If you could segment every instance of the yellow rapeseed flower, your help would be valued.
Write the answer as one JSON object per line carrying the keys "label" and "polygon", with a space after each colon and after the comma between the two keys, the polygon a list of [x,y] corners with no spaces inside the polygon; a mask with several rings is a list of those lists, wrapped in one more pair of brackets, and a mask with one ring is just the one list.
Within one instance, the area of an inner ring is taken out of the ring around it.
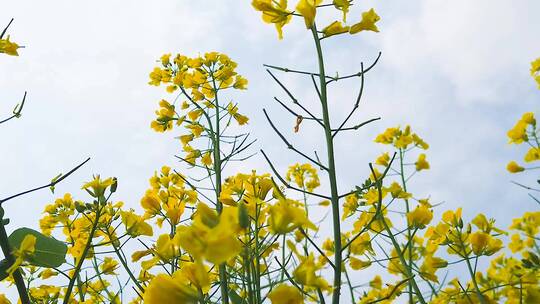
{"label": "yellow rapeseed flower", "polygon": [[196,304],[198,301],[198,292],[195,288],[190,286],[178,278],[174,278],[165,274],[160,274],[151,280],[149,285],[146,288],[143,296],[144,304],[161,304],[165,303],[192,304]]}
{"label": "yellow rapeseed flower", "polygon": [[20,48],[18,44],[10,41],[10,37],[9,36],[5,39],[0,39],[0,53],[4,53],[8,55],[14,56],[18,56],[19,55],[17,50]]}
{"label": "yellow rapeseed flower", "polygon": [[379,30],[375,24],[377,22],[381,19],[380,18],[376,13],[373,8],[368,11],[362,13],[362,20],[358,23],[355,24],[351,26],[349,30],[350,34],[355,34],[362,31],[370,31],[379,32]]}
{"label": "yellow rapeseed flower", "polygon": [[511,173],[516,173],[521,172],[525,170],[525,168],[521,166],[516,162],[514,161],[512,161],[508,163],[506,169]]}
{"label": "yellow rapeseed flower", "polygon": [[333,3],[335,7],[343,12],[343,22],[346,22],[346,18],[348,11],[349,13],[349,8],[352,1],[348,0],[333,0]]}
{"label": "yellow rapeseed flower", "polygon": [[419,205],[412,211],[407,213],[407,219],[409,226],[416,228],[422,229],[426,227],[431,221],[433,217],[433,213],[432,212],[427,206],[423,205]]}
{"label": "yellow rapeseed flower", "polygon": [[313,25],[315,20],[316,10],[316,6],[320,4],[323,0],[301,0],[297,3],[296,10],[297,12],[301,14],[304,18],[305,24],[307,29],[310,29]]}
{"label": "yellow rapeseed flower", "polygon": [[285,284],[281,284],[272,289],[268,296],[272,304],[303,304],[304,302],[303,296],[301,292],[295,287],[290,286]]}
{"label": "yellow rapeseed flower", "polygon": [[102,262],[99,267],[102,273],[108,275],[116,275],[116,273],[114,271],[118,268],[119,264],[118,261],[115,260],[111,257],[105,257],[105,258]]}
{"label": "yellow rapeseed flower", "polygon": [[415,165],[416,171],[420,171],[426,169],[430,169],[430,165],[428,161],[426,159],[426,154],[422,153],[421,153],[418,158],[418,159],[415,163]]}
{"label": "yellow rapeseed flower", "polygon": [[285,234],[293,231],[298,228],[310,229],[317,230],[317,227],[308,218],[304,208],[299,207],[300,203],[289,199],[280,199],[279,201],[270,207],[268,220],[268,224],[271,231],[277,234]]}
{"label": "yellow rapeseed flower", "polygon": [[531,75],[535,80],[538,84],[538,88],[540,89],[540,58],[537,58],[537,59],[531,62],[531,67],[530,71]]}
{"label": "yellow rapeseed flower", "polygon": [[524,161],[527,162],[531,162],[535,161],[540,160],[540,148],[536,147],[531,147],[527,152],[524,157]]}
{"label": "yellow rapeseed flower", "polygon": [[292,12],[287,9],[287,0],[253,0],[252,5],[256,10],[262,12],[262,17],[263,21],[267,23],[271,23],[275,24],[279,39],[283,39],[283,32],[282,30],[283,26],[290,22],[292,16]]}

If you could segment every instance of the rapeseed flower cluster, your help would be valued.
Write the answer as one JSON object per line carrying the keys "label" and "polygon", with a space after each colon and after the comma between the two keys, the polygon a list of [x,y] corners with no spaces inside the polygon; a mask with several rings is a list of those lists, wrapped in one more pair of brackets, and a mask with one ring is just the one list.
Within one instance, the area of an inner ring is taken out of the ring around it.
{"label": "rapeseed flower cluster", "polygon": [[[301,106],[287,88],[286,93],[307,115],[303,117],[290,109],[298,126],[305,117],[324,128],[328,159],[301,152],[269,121],[288,149],[297,152],[310,162],[292,164],[282,175],[263,151],[273,174],[253,171],[226,175],[225,167],[232,161],[245,161],[243,154],[251,145],[246,133],[234,132],[247,126],[249,118],[239,113],[238,104],[221,97],[230,89],[246,90],[247,80],[237,73],[237,64],[225,54],[213,52],[194,57],[164,54],[150,75],[150,86],[165,86],[166,93],[175,95],[172,102],[162,99],[150,127],[157,132],[179,130],[179,160],[189,167],[174,169],[167,165],[154,172],[136,210],[126,208],[124,202],[112,200],[119,184],[116,178],[101,178],[98,174],[81,187],[89,196],[81,201],[67,193],[46,206],[39,224],[43,235],[59,240],[67,246],[65,261],[59,268],[36,263],[42,253],[39,239],[28,233],[11,253],[15,260],[6,269],[5,280],[12,281],[14,271],[20,269],[26,281],[27,294],[33,303],[125,303],[129,297],[132,304],[191,303],[293,304],[308,303],[395,303],[540,303],[540,212],[531,211],[514,220],[508,229],[502,229],[482,212],[469,220],[461,208],[436,213],[438,206],[429,196],[413,191],[410,181],[432,168],[427,156],[430,145],[408,125],[388,128],[373,139],[385,149],[363,172],[364,179],[346,193],[339,193],[334,154],[334,137],[363,125],[348,127],[347,122],[358,105],[337,129],[330,124],[327,86],[334,81],[356,77],[365,77],[366,70],[342,78],[324,75],[320,40],[340,34],[379,30],[376,24],[380,19],[373,9],[362,12],[360,21],[347,26],[352,0],[299,0],[294,8],[285,0],[252,0],[253,9],[262,13],[263,22],[274,24],[281,40],[284,26],[298,16],[312,32],[319,56],[319,73],[299,72],[311,76],[321,105],[322,119]],[[523,161],[530,164],[540,159],[536,121],[533,112],[525,114],[507,134],[512,144],[529,145]],[[328,8],[341,16],[320,31],[316,27],[318,11]],[[0,40],[0,52],[15,56],[18,46],[8,40]],[[512,173],[532,169],[511,161],[507,168]],[[530,73],[537,78],[539,70],[535,61]],[[378,273],[370,279],[362,275],[369,270]],[[0,294],[0,303],[11,303],[5,296]],[[332,220],[331,229],[326,220],[326,213]],[[283,84],[272,74],[283,89]]]}

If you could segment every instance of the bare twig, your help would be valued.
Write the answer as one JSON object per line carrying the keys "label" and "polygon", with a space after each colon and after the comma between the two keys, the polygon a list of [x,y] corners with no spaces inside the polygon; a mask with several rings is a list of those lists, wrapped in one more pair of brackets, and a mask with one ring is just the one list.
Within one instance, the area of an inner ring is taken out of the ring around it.
{"label": "bare twig", "polygon": [[25,191],[15,194],[0,200],[0,205],[7,201],[20,196],[39,190],[50,187],[52,187],[59,183],[69,176],[85,164],[91,159],[87,157],[87,159],[72,169],[67,173],[65,175],[61,175],[61,177],[55,180],[54,180],[48,184]]}
{"label": "bare twig", "polygon": [[326,166],[314,159],[299,150],[292,145],[284,136],[275,126],[265,109],[263,109],[264,114],[272,128],[278,135],[286,145],[288,149],[290,149],[294,151],[305,158],[309,160],[318,166],[322,169],[327,171],[328,169]]}

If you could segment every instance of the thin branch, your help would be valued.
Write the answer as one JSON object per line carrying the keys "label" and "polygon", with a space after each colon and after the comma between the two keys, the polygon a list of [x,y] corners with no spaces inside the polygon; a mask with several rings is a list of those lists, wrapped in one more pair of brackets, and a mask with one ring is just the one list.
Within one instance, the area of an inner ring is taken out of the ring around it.
{"label": "thin branch", "polygon": [[4,29],[0,35],[0,38],[1,40],[7,31],[9,27],[12,23],[14,20],[14,18],[12,18],[8,24]]}
{"label": "thin branch", "polygon": [[311,118],[316,121],[323,127],[325,127],[324,126],[320,119],[314,116],[311,112],[301,105],[298,101],[292,94],[277,78],[273,73],[268,70],[267,71],[271,76],[286,93],[295,105],[299,106],[302,110],[306,112]]}
{"label": "thin branch", "polygon": [[540,192],[540,190],[538,189],[533,188],[519,183],[514,181],[512,181],[510,182],[525,189],[533,191]]}
{"label": "thin branch", "polygon": [[263,150],[260,150],[266,160],[271,168],[271,169],[280,181],[286,188],[294,190],[299,192],[329,200],[331,198],[328,196],[312,192],[306,191],[302,189],[293,186],[288,183],[277,171],[272,163]]}
{"label": "thin branch", "polygon": [[288,107],[281,101],[278,98],[274,97],[274,101],[275,100],[290,113],[295,117],[302,117],[303,119],[310,120],[316,120],[320,121],[322,120],[318,118],[308,117],[304,117],[291,109]]}
{"label": "thin branch", "polygon": [[401,281],[393,287],[393,288],[388,295],[384,297],[368,303],[372,304],[387,300],[391,298],[400,286],[406,283],[414,277],[415,276],[412,276]]}
{"label": "thin branch", "polygon": [[[362,72],[360,72],[341,77],[334,77],[326,75],[325,74],[325,78],[330,80],[326,84],[333,82],[331,81],[336,81],[350,78],[355,77],[359,77],[371,70],[377,63],[380,58],[383,52],[379,52],[377,57],[373,63],[366,69]],[[272,69],[284,72],[288,72],[306,75],[312,75],[317,77],[321,76],[317,73],[303,71],[290,69],[272,65],[265,64],[262,66]]]}
{"label": "thin branch", "polygon": [[20,196],[39,190],[50,187],[52,187],[59,183],[63,180],[69,176],[85,164],[91,159],[87,157],[87,159],[69,171],[67,174],[63,175],[57,179],[52,181],[48,184],[25,191],[19,193],[0,200],[0,205],[7,201]]}
{"label": "thin branch", "polygon": [[366,73],[372,69],[378,62],[382,54],[382,52],[379,52],[377,57],[373,63],[366,69],[361,72],[356,73],[341,77],[329,77],[332,78],[331,80],[327,82],[327,84],[332,83],[330,82],[335,81],[342,80],[355,77],[361,77]]}
{"label": "thin branch", "polygon": [[379,117],[376,118],[373,118],[363,122],[359,124],[352,127],[342,128],[331,130],[335,132],[334,133],[332,136],[333,138],[338,132],[342,131],[351,130],[356,130],[364,126],[365,125],[370,123],[382,119]]}
{"label": "thin branch", "polygon": [[389,170],[396,156],[397,152],[394,152],[394,153],[390,161],[388,166],[387,166],[380,179],[376,179],[376,181],[372,184],[367,187],[361,187],[363,188],[358,187],[357,189],[346,193],[341,195],[339,195],[339,199],[340,199],[356,192],[366,190],[370,188],[376,184],[377,182],[382,181],[382,179],[386,177]]}
{"label": "thin branch", "polygon": [[335,266],[331,260],[326,255],[311,239],[303,229],[300,229],[301,232],[306,238],[316,249],[327,261],[331,266],[333,268],[335,268]]}
{"label": "thin branch", "polygon": [[[350,118],[358,108],[363,94],[364,84],[364,72],[363,61],[361,64],[361,81],[359,93],[358,93],[356,101],[353,107],[348,115],[340,125],[337,130],[339,130],[343,127]],[[337,133],[339,131],[334,131],[336,132],[333,134],[333,138]]]}
{"label": "thin branch", "polygon": [[319,98],[320,101],[321,99],[321,93],[315,79],[315,76],[313,75],[311,75],[312,82]]}
{"label": "thin branch", "polygon": [[14,118],[18,118],[21,116],[21,112],[24,106],[27,94],[27,92],[25,91],[21,104],[17,104],[14,110],[13,111],[13,115],[1,121],[0,120],[0,124],[4,123]]}
{"label": "thin branch", "polygon": [[284,136],[281,132],[277,129],[267,113],[265,109],[263,109],[264,114],[272,128],[278,135],[286,145],[288,149],[290,149],[296,152],[300,155],[309,160],[318,166],[322,169],[328,171],[328,168],[321,163],[302,152],[294,147]]}

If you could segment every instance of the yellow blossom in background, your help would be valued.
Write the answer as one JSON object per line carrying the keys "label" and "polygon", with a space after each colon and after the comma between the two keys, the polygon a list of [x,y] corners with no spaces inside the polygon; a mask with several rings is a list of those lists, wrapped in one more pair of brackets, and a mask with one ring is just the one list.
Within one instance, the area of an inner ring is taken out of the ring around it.
{"label": "yellow blossom in background", "polygon": [[5,39],[0,39],[0,53],[4,53],[8,55],[14,56],[18,56],[19,55],[17,50],[20,48],[18,44],[11,41],[9,36]]}
{"label": "yellow blossom in background", "polygon": [[415,210],[411,211],[412,212],[407,213],[407,219],[410,226],[421,229],[425,228],[431,221],[433,217],[433,213],[432,212],[427,206],[423,205],[418,205]]}
{"label": "yellow blossom in background", "polygon": [[[401,185],[396,182],[392,182],[392,184],[385,190],[389,192],[390,192],[393,198],[409,199],[412,198],[412,194],[405,192],[401,186]],[[368,204],[372,204],[376,202],[374,201],[371,202],[368,198]],[[368,193],[374,193],[374,191],[369,192],[368,190]],[[377,195],[377,200],[378,198],[378,193]]]}
{"label": "yellow blossom in background", "polygon": [[159,196],[153,191],[148,189],[145,195],[141,200],[141,205],[144,209],[145,210],[147,215],[149,216],[153,216],[157,214],[161,209],[161,204]]}
{"label": "yellow blossom in background", "polygon": [[350,257],[349,261],[350,267],[354,270],[361,270],[371,266],[372,262],[368,260],[366,261],[364,261],[354,257]]}
{"label": "yellow blossom in background", "polygon": [[527,152],[524,157],[524,161],[527,162],[531,162],[535,161],[540,160],[540,148],[536,147],[531,147]]}
{"label": "yellow blossom in background", "polygon": [[418,158],[418,159],[415,163],[416,172],[417,171],[422,171],[420,170],[430,169],[430,165],[427,161],[426,159],[426,155],[423,153],[421,153]]}
{"label": "yellow blossom in background", "polygon": [[362,18],[360,22],[355,24],[351,26],[349,31],[351,34],[355,34],[362,31],[370,31],[379,32],[379,30],[376,25],[375,23],[377,23],[380,19],[380,18],[376,13],[373,8],[368,11],[362,13]]}
{"label": "yellow blossom in background", "polygon": [[387,166],[389,165],[390,157],[388,152],[386,152],[377,157],[375,164],[386,167]]}
{"label": "yellow blossom in background", "polygon": [[301,292],[295,287],[290,286],[285,284],[280,284],[273,289],[268,295],[268,297],[272,304],[303,304],[304,302],[303,296]]}
{"label": "yellow blossom in background", "polygon": [[536,120],[532,112],[528,112],[523,114],[521,118],[516,123],[513,128],[508,131],[507,134],[510,143],[519,144],[523,142],[527,142],[529,139],[527,133],[527,129],[529,125],[535,128],[536,124]]}
{"label": "yellow blossom in background", "polygon": [[144,304],[161,304],[165,303],[194,304],[198,303],[198,292],[195,288],[188,285],[187,282],[183,281],[178,278],[174,278],[165,274],[160,274],[150,281],[150,283],[144,293]]}
{"label": "yellow blossom in background", "polygon": [[47,268],[48,269],[46,269],[39,273],[39,277],[45,280],[46,279],[53,277],[59,274],[56,272],[52,270]]}
{"label": "yellow blossom in background", "polygon": [[449,210],[443,213],[442,217],[443,221],[453,226],[458,226],[462,225],[462,221],[461,216],[462,218],[462,208],[461,207],[457,209],[456,210],[456,211]]}
{"label": "yellow blossom in background", "polygon": [[514,161],[510,161],[512,162],[509,162],[506,168],[511,173],[516,173],[521,172],[525,170],[525,168],[521,166],[516,162]]}
{"label": "yellow blossom in background", "polygon": [[129,212],[121,211],[120,213],[122,222],[125,226],[127,233],[133,237],[136,237],[141,235],[152,236],[153,232],[152,226],[145,222],[143,218],[135,214],[134,212],[130,211]]}
{"label": "yellow blossom in background", "polygon": [[301,188],[305,188],[308,191],[312,192],[316,188],[320,186],[320,182],[317,171],[312,165],[307,163],[303,164],[297,164],[290,166],[285,176],[287,181],[294,181],[296,185]]}
{"label": "yellow blossom in background", "polygon": [[471,234],[470,239],[472,250],[476,255],[491,255],[500,250],[503,246],[502,241],[493,237],[487,233],[480,231]]}
{"label": "yellow blossom in background", "polygon": [[396,149],[408,149],[409,145],[414,144],[414,146],[424,150],[428,150],[429,146],[426,142],[415,133],[411,132],[411,127],[407,125],[404,129],[397,127],[388,128],[382,133],[377,136],[374,141],[377,143],[393,145]]}
{"label": "yellow blossom in background", "polygon": [[155,112],[157,116],[156,120],[152,121],[151,128],[158,132],[163,132],[172,129],[174,117],[176,114],[174,105],[172,105],[166,100],[162,99],[159,103],[160,109]]}
{"label": "yellow blossom in background", "polygon": [[329,283],[321,276],[317,274],[321,267],[316,264],[313,254],[309,254],[308,256],[299,256],[301,263],[295,269],[293,272],[293,276],[296,282],[311,287],[319,288],[322,290],[329,290],[331,287]]}
{"label": "yellow blossom in background", "polygon": [[304,209],[299,207],[300,203],[289,199],[280,199],[279,201],[270,207],[268,221],[268,225],[273,232],[277,234],[285,234],[293,231],[298,228],[310,229],[317,230],[317,227],[309,219]]}
{"label": "yellow blossom in background", "polygon": [[531,75],[537,83],[538,85],[539,90],[540,88],[540,58],[537,58],[537,59],[531,62],[530,75],[531,73]]}
{"label": "yellow blossom in background", "polygon": [[112,257],[105,257],[105,258],[100,265],[100,269],[103,274],[112,275],[116,275],[115,271],[118,267],[119,265],[118,261],[114,260]]}
{"label": "yellow blossom in background", "polygon": [[197,213],[191,226],[179,226],[177,232],[179,245],[191,255],[197,259],[205,259],[210,262],[216,264],[220,264],[232,258],[238,254],[242,247],[240,241],[236,238],[237,234],[240,229],[238,221],[238,213],[235,207],[226,207],[219,215],[204,204],[200,203],[197,208]]}

